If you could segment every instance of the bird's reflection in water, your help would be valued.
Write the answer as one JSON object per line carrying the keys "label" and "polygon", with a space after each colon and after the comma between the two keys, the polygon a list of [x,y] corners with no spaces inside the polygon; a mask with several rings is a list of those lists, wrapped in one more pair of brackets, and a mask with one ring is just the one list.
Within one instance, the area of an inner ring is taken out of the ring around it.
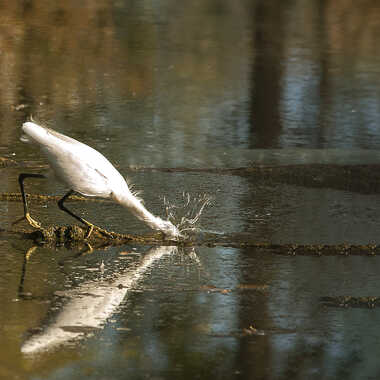
{"label": "bird's reflection in water", "polygon": [[127,294],[149,271],[153,264],[165,256],[174,254],[178,252],[178,247],[174,246],[160,246],[151,248],[142,258],[140,263],[132,269],[127,270],[121,274],[113,276],[112,280],[90,281],[83,283],[75,289],[64,294],[67,299],[62,308],[53,320],[44,327],[41,332],[36,333],[26,340],[21,347],[22,354],[37,354],[44,351],[48,351],[64,344],[70,343],[84,337],[84,333],[102,328],[104,323],[116,310]]}

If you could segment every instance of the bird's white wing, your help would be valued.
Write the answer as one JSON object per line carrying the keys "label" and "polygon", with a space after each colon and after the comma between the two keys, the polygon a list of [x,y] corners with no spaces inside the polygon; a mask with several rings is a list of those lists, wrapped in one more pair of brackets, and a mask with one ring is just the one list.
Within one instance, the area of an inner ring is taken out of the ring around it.
{"label": "bird's white wing", "polygon": [[71,189],[80,193],[86,196],[96,196],[106,198],[110,197],[112,191],[115,186],[122,186],[125,181],[121,175],[105,157],[94,149],[86,145],[76,141],[64,141],[60,140],[58,146],[54,145],[44,146],[43,149],[54,172],[57,178]]}

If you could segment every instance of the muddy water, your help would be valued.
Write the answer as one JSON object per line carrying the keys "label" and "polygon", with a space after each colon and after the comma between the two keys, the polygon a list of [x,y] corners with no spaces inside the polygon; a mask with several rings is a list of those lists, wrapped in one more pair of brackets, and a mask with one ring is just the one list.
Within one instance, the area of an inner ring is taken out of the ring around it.
{"label": "muddy water", "polygon": [[[21,172],[46,172],[46,162],[36,147],[21,144],[19,126],[29,115],[103,152],[141,190],[147,209],[164,216],[163,197],[181,206],[184,191],[194,197],[212,195],[214,203],[203,211],[200,223],[204,236],[236,238],[210,247],[201,243],[188,247],[130,244],[94,250],[43,245],[36,247],[32,241],[10,234],[11,223],[22,215],[22,203],[4,198],[0,201],[0,379],[63,379],[186,378],[343,379],[377,378],[379,374],[379,254],[370,247],[378,244],[380,198],[379,67],[378,4],[369,2],[357,8],[349,1],[301,2],[252,1],[216,2],[108,2],[55,4],[44,0],[37,2],[15,2],[1,5],[0,62],[0,156],[16,162],[0,168],[0,194],[18,192],[17,176]],[[69,207],[98,225],[122,233],[144,235],[150,231],[119,206],[108,202],[72,202]],[[31,202],[32,215],[45,225],[74,223],[59,211],[54,202]],[[288,244],[338,245],[365,244],[362,254],[352,255],[350,249],[309,254],[288,248]],[[66,189],[54,181],[27,181],[27,193],[62,195]],[[247,236],[252,241],[286,247],[286,252],[253,246],[237,249]]]}
{"label": "muddy water", "polygon": [[[30,250],[34,243],[3,234],[0,249],[2,253],[2,272],[0,289],[3,306],[0,313],[2,326],[3,352],[2,377],[17,373],[20,378],[79,378],[85,375],[101,379],[112,373],[113,378],[150,376],[184,378],[217,376],[221,378],[260,376],[278,378],[285,372],[290,376],[308,376],[314,373],[331,378],[370,371],[370,354],[377,350],[378,286],[379,256],[334,254],[329,256],[279,255],[277,251],[243,248],[195,246],[191,248],[127,245],[81,254],[78,249],[40,247]],[[337,182],[318,182],[319,186],[302,185],[284,180],[284,176],[248,175],[149,172],[142,171],[132,174],[142,188],[149,188],[150,180],[179,203],[182,198],[179,189],[185,187],[194,195],[199,188],[215,196],[214,204],[204,211],[201,220],[205,230],[222,233],[244,232],[259,242],[312,244],[378,243],[377,195],[333,188]],[[97,223],[122,232],[147,233],[146,229],[117,206],[107,203],[74,203],[70,204]],[[70,223],[70,219],[58,213],[54,201],[46,204],[32,204],[33,213],[47,224],[55,222]],[[9,228],[9,221],[21,215],[21,202],[3,202],[9,208],[2,218],[2,225]],[[147,204],[160,213],[160,201],[149,191],[145,193]],[[35,185],[34,191],[59,192],[59,187]],[[295,165],[297,169],[314,171],[314,165]],[[18,191],[14,178],[7,190]],[[352,297],[357,303],[341,301],[343,296]],[[15,178],[17,169],[3,169]],[[283,170],[297,178],[289,167],[283,166]],[[336,166],[327,166],[323,172],[327,173]]]}

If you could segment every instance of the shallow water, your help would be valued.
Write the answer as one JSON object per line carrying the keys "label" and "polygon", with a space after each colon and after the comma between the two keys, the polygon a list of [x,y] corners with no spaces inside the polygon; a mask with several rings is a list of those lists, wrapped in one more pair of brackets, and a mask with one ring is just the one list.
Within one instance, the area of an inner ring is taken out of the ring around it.
{"label": "shallow water", "polygon": [[[308,376],[316,372],[320,376],[331,378],[342,376],[353,378],[372,368],[371,356],[378,348],[377,320],[379,308],[337,308],[324,306],[321,297],[347,295],[358,296],[378,294],[378,257],[287,257],[229,248],[195,249],[199,262],[185,254],[172,254],[162,257],[147,270],[130,291],[120,287],[126,277],[123,272],[135,273],[142,255],[141,249],[125,247],[73,259],[61,251],[36,250],[28,263],[24,287],[25,299],[16,296],[23,256],[15,250],[5,255],[3,269],[13,268],[2,279],[1,293],[4,307],[1,315],[3,330],[2,377],[16,373],[22,377],[45,378],[77,378],[88,374],[95,378],[103,378],[111,373],[114,378],[126,375],[138,378],[143,375],[179,378],[190,378],[199,374],[227,378],[237,373],[246,379],[253,375],[275,378],[283,374]],[[114,307],[110,313],[102,315],[105,291],[116,293],[125,292],[124,298],[113,297]],[[95,312],[95,326],[85,317],[88,310]],[[59,341],[62,334],[68,334],[74,342]],[[49,346],[45,341],[53,329],[53,343]],[[254,334],[245,333],[252,326],[260,331]],[[99,270],[100,262],[104,261],[104,273]],[[39,338],[38,344],[32,344],[36,334]],[[98,310],[93,310],[93,302],[98,302]],[[301,352],[304,360],[297,359]],[[35,329],[27,334],[26,329]]]}
{"label": "shallow water", "polygon": [[[163,198],[180,205],[185,191],[193,197],[210,195],[214,202],[202,212],[199,227],[216,234],[244,234],[254,241],[283,244],[380,244],[379,236],[379,96],[378,16],[380,9],[376,3],[357,6],[348,1],[302,2],[251,1],[217,2],[212,0],[184,3],[172,1],[142,2],[51,3],[43,0],[38,2],[15,2],[1,5],[0,70],[2,89],[0,96],[0,156],[14,159],[20,166],[0,167],[0,193],[18,192],[17,176],[21,172],[47,172],[44,157],[36,147],[20,143],[20,126],[28,115],[105,153],[142,193],[147,208],[158,215],[165,215]],[[75,379],[174,378],[353,379],[378,377],[379,255],[354,256],[337,252],[329,256],[281,255],[268,249],[230,247],[196,245],[191,249],[129,245],[80,253],[78,249],[42,246],[33,249],[33,243],[0,231],[0,341],[0,379]],[[150,231],[121,207],[109,202],[72,202],[69,207],[100,226],[122,233],[146,234]],[[70,217],[61,213],[54,202],[31,203],[31,213],[45,225],[74,223]],[[0,201],[0,228],[7,230],[22,213],[22,202],[4,201]],[[68,189],[52,180],[26,180],[27,193],[62,194]]]}

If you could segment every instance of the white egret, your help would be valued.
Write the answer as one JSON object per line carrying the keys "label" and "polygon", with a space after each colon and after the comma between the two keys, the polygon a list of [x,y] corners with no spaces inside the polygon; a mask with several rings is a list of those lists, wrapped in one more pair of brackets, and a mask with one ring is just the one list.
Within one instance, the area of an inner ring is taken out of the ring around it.
{"label": "white egret", "polygon": [[[111,199],[130,210],[130,212],[153,229],[162,231],[166,235],[170,237],[176,237],[181,236],[176,226],[169,221],[165,221],[149,212],[138,198],[132,193],[123,177],[109,161],[100,153],[94,149],[74,139],[32,122],[25,122],[22,127],[23,132],[22,141],[38,144],[47,158],[55,176],[59,181],[71,188],[58,202],[59,208],[89,227],[87,235],[88,237],[94,228],[107,235],[107,231],[96,226],[67,209],[64,205],[65,200],[72,194],[76,192],[85,196]],[[27,177],[46,178],[41,174],[20,174],[19,180],[24,206],[24,217],[34,228],[40,228],[40,223],[32,218],[29,213],[23,182]]]}

